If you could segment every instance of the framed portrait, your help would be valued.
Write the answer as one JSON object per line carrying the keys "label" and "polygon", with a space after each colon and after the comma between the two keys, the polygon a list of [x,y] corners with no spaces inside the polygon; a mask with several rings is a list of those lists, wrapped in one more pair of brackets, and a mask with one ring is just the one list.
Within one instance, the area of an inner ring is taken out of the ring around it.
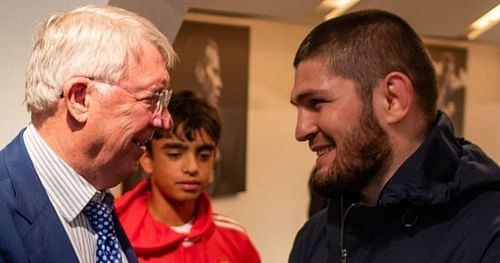
{"label": "framed portrait", "polygon": [[456,136],[463,136],[464,111],[465,105],[466,80],[467,74],[467,50],[463,48],[447,46],[433,45],[426,45],[430,53],[437,75],[437,81],[439,93],[438,100],[438,109],[446,113],[450,118],[454,127]]}
{"label": "framed portrait", "polygon": [[179,62],[171,72],[171,85],[174,90],[191,90],[219,110],[222,120],[222,128],[218,159],[216,163],[214,178],[209,191],[212,196],[232,194],[246,190],[246,159],[247,125],[248,73],[249,49],[249,27],[226,25],[184,20],[173,44],[179,58]]}

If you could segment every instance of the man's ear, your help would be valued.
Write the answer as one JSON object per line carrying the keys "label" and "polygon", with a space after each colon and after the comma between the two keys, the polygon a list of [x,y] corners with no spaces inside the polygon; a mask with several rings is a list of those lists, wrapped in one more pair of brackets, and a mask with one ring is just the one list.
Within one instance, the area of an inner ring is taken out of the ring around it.
{"label": "man's ear", "polygon": [[375,89],[374,100],[377,100],[378,104],[383,106],[379,109],[379,113],[383,113],[380,117],[384,119],[386,123],[391,124],[397,123],[406,117],[413,106],[414,100],[414,92],[412,83],[408,76],[400,72],[391,72],[383,79]]}
{"label": "man's ear", "polygon": [[140,157],[139,161],[139,165],[140,164],[143,170],[146,174],[151,175],[153,171],[153,167],[151,157],[149,153],[147,152],[146,152]]}
{"label": "man's ear", "polygon": [[87,78],[83,77],[74,77],[65,82],[63,89],[63,94],[69,113],[73,119],[82,124],[86,122],[88,117],[88,109],[90,100],[88,96],[90,89],[91,80]]}

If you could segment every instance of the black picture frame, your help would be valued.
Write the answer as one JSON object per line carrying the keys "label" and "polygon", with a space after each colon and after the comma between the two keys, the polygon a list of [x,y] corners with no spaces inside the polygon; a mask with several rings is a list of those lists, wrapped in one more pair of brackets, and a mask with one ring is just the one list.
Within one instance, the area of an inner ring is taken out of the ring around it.
{"label": "black picture frame", "polygon": [[239,26],[186,20],[182,24],[173,44],[179,58],[179,62],[171,72],[171,85],[174,90],[190,89],[202,97],[207,97],[201,91],[194,72],[195,63],[201,59],[205,51],[204,43],[207,38],[216,43],[218,50],[220,62],[220,77],[224,85],[220,93],[220,97],[216,106],[219,110],[223,122],[221,138],[219,145],[220,154],[216,164],[213,182],[209,191],[212,196],[234,194],[246,190],[246,159],[247,125],[248,75],[250,28],[246,26]]}

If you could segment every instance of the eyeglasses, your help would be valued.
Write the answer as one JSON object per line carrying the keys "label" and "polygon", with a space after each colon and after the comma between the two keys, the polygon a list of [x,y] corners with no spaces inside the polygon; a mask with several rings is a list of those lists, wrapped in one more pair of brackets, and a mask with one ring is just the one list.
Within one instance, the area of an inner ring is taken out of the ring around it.
{"label": "eyeglasses", "polygon": [[167,88],[157,91],[157,92],[150,96],[149,100],[150,100],[152,104],[150,105],[155,105],[155,107],[154,114],[157,115],[161,114],[168,107],[172,94],[172,89],[165,89]]}
{"label": "eyeglasses", "polygon": [[100,83],[109,86],[114,86],[122,88],[128,92],[134,97],[137,102],[143,102],[154,107],[154,116],[160,115],[168,106],[173,92],[172,89],[164,88],[146,97],[142,98],[138,98],[134,92],[130,88],[126,86],[114,84],[110,84],[106,82],[93,79],[94,78],[88,78],[95,83]]}

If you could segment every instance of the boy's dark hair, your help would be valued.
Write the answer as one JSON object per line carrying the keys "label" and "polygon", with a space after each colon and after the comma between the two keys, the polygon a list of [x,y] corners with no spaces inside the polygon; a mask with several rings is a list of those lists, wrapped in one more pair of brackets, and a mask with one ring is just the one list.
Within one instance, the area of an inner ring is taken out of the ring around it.
{"label": "boy's dark hair", "polygon": [[[180,138],[185,138],[190,141],[194,140],[195,133],[202,130],[213,140],[215,144],[218,144],[221,132],[221,118],[216,108],[210,105],[206,101],[196,96],[191,90],[183,90],[173,93],[172,98],[169,103],[168,110],[173,120],[173,125],[172,130],[168,131],[158,129],[154,133],[153,139],[158,139],[170,136],[174,136]],[[146,145],[147,151],[151,154],[151,144],[149,141]]]}

